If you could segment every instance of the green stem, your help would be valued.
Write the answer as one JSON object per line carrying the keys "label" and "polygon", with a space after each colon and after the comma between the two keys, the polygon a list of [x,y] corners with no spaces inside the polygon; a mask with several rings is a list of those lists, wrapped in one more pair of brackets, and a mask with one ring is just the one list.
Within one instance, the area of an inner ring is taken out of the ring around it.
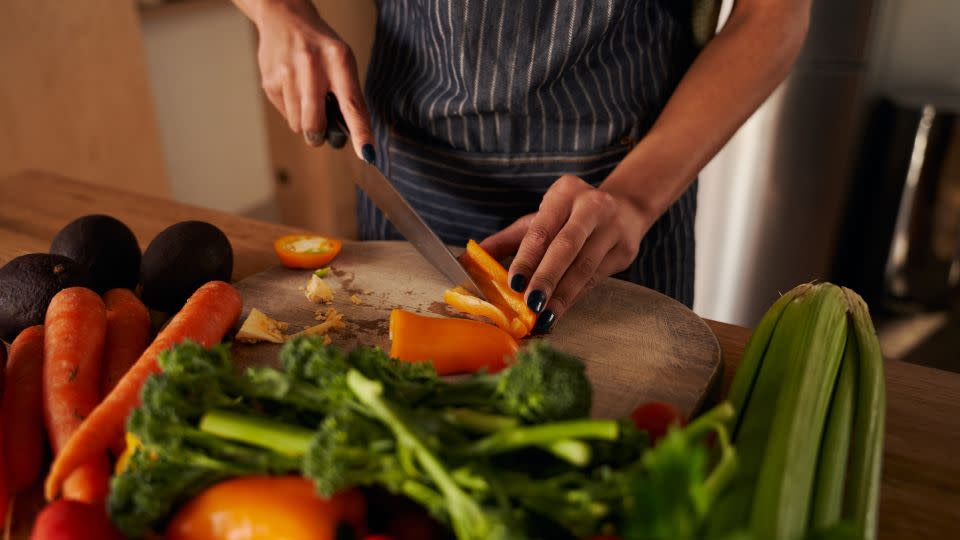
{"label": "green stem", "polygon": [[357,398],[361,402],[394,433],[402,447],[409,448],[426,473],[434,482],[446,499],[446,509],[458,539],[487,538],[491,534],[490,525],[485,519],[481,508],[460,488],[442,463],[402,421],[391,405],[383,397],[383,386],[380,382],[368,379],[356,370],[351,369],[346,376],[347,385]]}
{"label": "green stem", "polygon": [[696,418],[685,427],[683,431],[688,440],[696,440],[707,435],[709,433],[716,430],[718,423],[725,423],[733,419],[736,413],[732,404],[728,401],[724,401],[706,413]]}
{"label": "green stem", "polygon": [[721,456],[719,461],[700,488],[694,498],[699,500],[699,512],[702,517],[708,512],[714,501],[733,479],[737,468],[737,457],[734,449],[730,442],[728,433],[724,424],[718,422],[715,426],[719,444],[721,449]]}
{"label": "green stem", "polygon": [[230,440],[237,441],[273,450],[294,457],[305,455],[313,437],[314,431],[297,426],[280,423],[262,418],[249,416],[221,410],[214,410],[205,414],[200,420],[199,430]]}
{"label": "green stem", "polygon": [[549,445],[559,440],[576,439],[583,439],[616,440],[619,436],[619,423],[614,420],[572,420],[503,430],[469,445],[465,448],[465,453],[469,455],[487,455],[505,452],[524,447]]}
{"label": "green stem", "polygon": [[542,446],[542,448],[557,457],[575,466],[582,467],[588,465],[590,461],[592,452],[590,446],[583,441],[572,439],[562,439]]}
{"label": "green stem", "polygon": [[445,507],[443,497],[431,488],[421,483],[411,480],[404,480],[400,487],[402,494],[426,508],[433,515],[441,518]]}
{"label": "green stem", "polygon": [[460,408],[451,408],[444,411],[444,419],[458,427],[474,432],[486,434],[493,433],[506,429],[517,427],[519,423],[515,418],[487,413],[479,412],[472,409]]}

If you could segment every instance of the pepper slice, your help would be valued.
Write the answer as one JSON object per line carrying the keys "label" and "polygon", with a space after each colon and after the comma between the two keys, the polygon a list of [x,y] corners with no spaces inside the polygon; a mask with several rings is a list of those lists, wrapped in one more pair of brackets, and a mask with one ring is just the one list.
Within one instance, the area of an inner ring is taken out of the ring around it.
{"label": "pepper slice", "polygon": [[473,295],[463,287],[445,290],[443,298],[445,303],[461,312],[487,318],[497,326],[510,334],[516,339],[522,339],[530,332],[521,321],[510,312],[511,318],[499,307]]}
{"label": "pepper slice", "polygon": [[428,317],[395,308],[390,315],[389,332],[392,342],[390,356],[408,362],[431,361],[439,375],[470,373],[485,369],[489,372],[496,372],[506,367],[507,360],[519,349],[517,342],[510,334],[493,325],[470,319]]}
{"label": "pepper slice", "polygon": [[317,269],[329,263],[339,254],[342,244],[339,240],[315,235],[287,235],[274,240],[274,249],[282,264],[287,267],[297,269]]}
{"label": "pepper slice", "polygon": [[529,308],[524,301],[523,294],[512,290],[507,284],[507,270],[473,240],[469,240],[464,253],[461,258],[461,262],[491,304],[499,308],[510,322],[511,328],[519,329],[519,325],[514,323],[512,319],[518,319],[526,329],[522,337],[528,334],[533,328],[536,322],[536,315]]}

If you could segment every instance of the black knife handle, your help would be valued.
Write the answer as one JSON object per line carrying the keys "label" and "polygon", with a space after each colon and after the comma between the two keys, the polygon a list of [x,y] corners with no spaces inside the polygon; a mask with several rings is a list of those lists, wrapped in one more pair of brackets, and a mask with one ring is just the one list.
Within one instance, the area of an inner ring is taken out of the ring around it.
{"label": "black knife handle", "polygon": [[337,99],[332,93],[328,93],[326,97],[325,109],[326,113],[327,127],[325,134],[325,138],[330,146],[338,149],[343,147],[346,143],[349,133],[346,123],[339,106]]}

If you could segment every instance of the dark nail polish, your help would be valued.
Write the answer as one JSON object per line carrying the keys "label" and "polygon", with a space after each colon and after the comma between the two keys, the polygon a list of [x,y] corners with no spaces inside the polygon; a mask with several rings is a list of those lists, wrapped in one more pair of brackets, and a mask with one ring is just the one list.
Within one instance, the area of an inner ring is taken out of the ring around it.
{"label": "dark nail polish", "polygon": [[556,318],[555,313],[551,310],[546,310],[539,316],[533,329],[533,333],[541,334],[549,332]]}
{"label": "dark nail polish", "polygon": [[323,143],[323,139],[322,135],[318,132],[305,132],[304,136],[307,143],[313,146],[317,146]]}
{"label": "dark nail polish", "polygon": [[533,312],[539,314],[544,309],[546,302],[546,296],[544,292],[538,289],[534,289],[528,296],[527,305]]}
{"label": "dark nail polish", "polygon": [[526,277],[520,274],[516,274],[511,278],[510,285],[511,289],[517,292],[522,292],[526,285]]}
{"label": "dark nail polish", "polygon": [[375,164],[376,160],[376,154],[374,148],[372,144],[365,144],[361,150],[364,160],[369,164]]}

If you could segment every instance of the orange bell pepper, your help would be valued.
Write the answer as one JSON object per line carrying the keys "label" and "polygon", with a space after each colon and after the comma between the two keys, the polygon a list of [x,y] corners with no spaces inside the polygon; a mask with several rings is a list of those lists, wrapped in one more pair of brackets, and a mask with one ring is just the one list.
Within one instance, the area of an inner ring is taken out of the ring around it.
{"label": "orange bell pepper", "polygon": [[329,500],[318,496],[311,480],[298,476],[247,476],[230,479],[217,484],[200,493],[177,512],[168,526],[165,536],[166,540],[271,540],[275,539],[296,540],[335,540],[338,523],[346,522],[353,526],[358,538],[365,533],[366,506],[360,491],[348,490],[337,494]]}
{"label": "orange bell pepper", "polygon": [[[445,291],[443,298],[445,303],[461,312],[486,318],[516,339],[521,339],[529,334],[529,330],[523,322],[517,317],[508,318],[507,314],[500,308],[473,295],[463,287],[457,287]],[[511,317],[514,312],[510,312]]]}
{"label": "orange bell pepper", "polygon": [[[527,306],[522,293],[514,291],[507,285],[507,271],[502,265],[486,252],[475,241],[469,240],[461,260],[464,267],[477,284],[490,303],[498,307],[505,315],[509,321],[517,317],[526,329],[525,336],[532,330],[536,322],[536,314]],[[511,328],[520,328],[515,325],[511,322]]]}
{"label": "orange bell pepper", "polygon": [[316,235],[288,235],[274,240],[274,246],[275,252],[283,265],[295,269],[310,269],[315,270],[329,263],[339,254],[342,244],[339,240]]}
{"label": "orange bell pepper", "polygon": [[503,369],[507,361],[519,348],[517,341],[508,333],[493,325],[471,319],[428,317],[395,308],[390,315],[389,333],[392,343],[390,357],[410,362],[431,361],[439,375],[477,372],[481,368],[493,373]]}

